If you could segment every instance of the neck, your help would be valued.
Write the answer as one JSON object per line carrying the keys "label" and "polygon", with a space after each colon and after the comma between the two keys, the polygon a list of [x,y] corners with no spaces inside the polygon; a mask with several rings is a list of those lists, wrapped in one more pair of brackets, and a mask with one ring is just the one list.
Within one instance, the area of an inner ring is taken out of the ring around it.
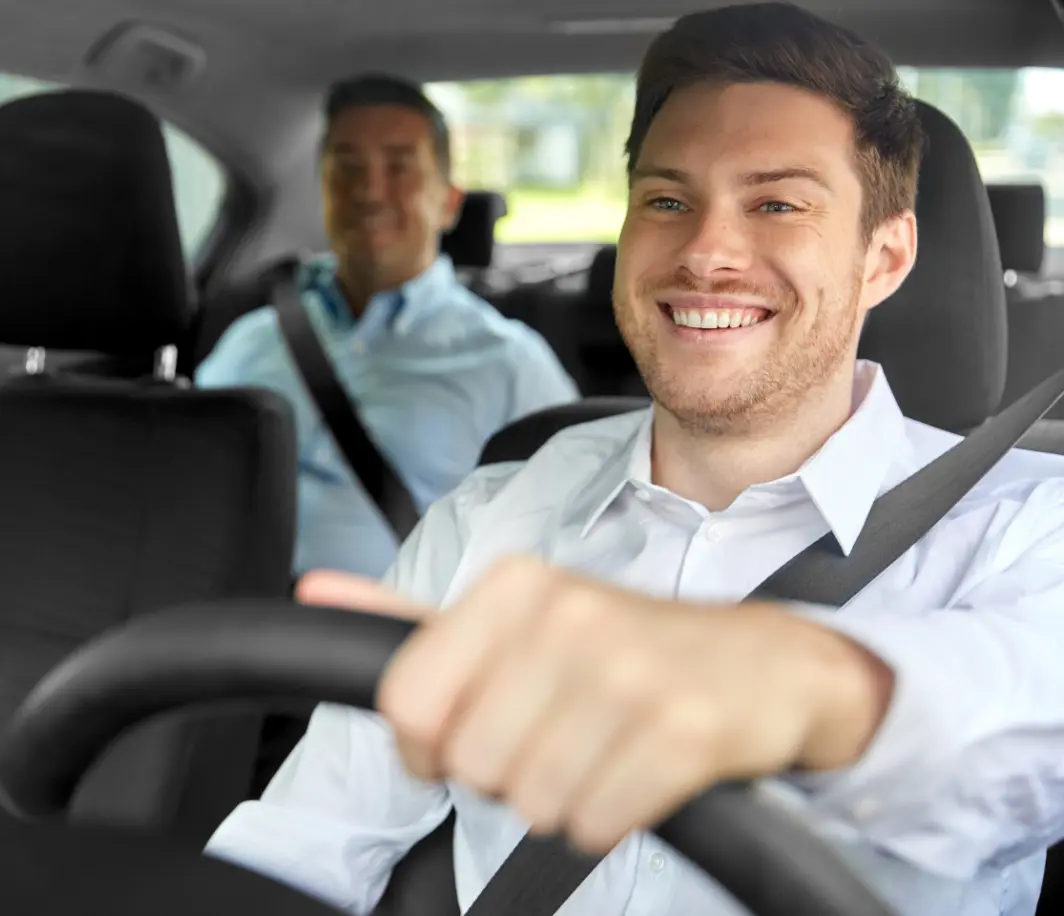
{"label": "neck", "polygon": [[340,257],[337,268],[337,282],[345,298],[352,317],[357,318],[363,314],[372,296],[385,291],[396,289],[419,276],[431,266],[435,259],[435,255],[428,251],[416,264],[402,271],[390,270],[381,271],[361,260],[354,262]]}
{"label": "neck", "polygon": [[659,405],[655,404],[652,451],[652,477],[654,482],[683,497],[702,504],[710,511],[720,511],[731,505],[740,494],[751,486],[779,479],[795,472],[848,420],[853,408],[853,367],[850,363],[842,373],[826,382],[762,424],[751,424],[740,431],[724,433],[696,432],[684,426]]}

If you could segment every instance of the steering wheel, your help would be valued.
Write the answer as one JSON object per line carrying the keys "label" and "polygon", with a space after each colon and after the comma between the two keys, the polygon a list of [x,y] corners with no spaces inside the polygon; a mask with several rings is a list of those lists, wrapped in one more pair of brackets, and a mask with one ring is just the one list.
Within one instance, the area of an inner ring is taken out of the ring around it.
{"label": "steering wheel", "polygon": [[[81,777],[117,734],[149,717],[192,704],[239,700],[310,700],[373,709],[376,686],[391,656],[411,631],[412,624],[376,615],[276,601],[200,603],[143,616],[82,646],[45,677],[15,713],[0,748],[0,803],[13,815],[32,821],[61,820]],[[763,799],[747,784],[725,784],[703,792],[655,829],[655,833],[711,876],[757,916],[895,916],[824,842],[812,834],[794,815]],[[46,877],[31,888],[16,889],[10,903],[5,895],[20,875],[5,873],[9,863],[0,862],[0,908],[6,915],[48,912],[47,896],[67,879],[51,862]],[[158,848],[148,866],[160,870],[154,900],[165,900],[175,883],[165,879],[176,871],[199,877],[196,888],[223,881],[224,864],[196,857],[177,870],[177,854]],[[281,916],[289,911],[278,907],[285,890],[264,879],[232,868],[224,877],[241,881],[227,901],[230,911],[265,912],[249,895],[277,897],[267,912]],[[115,860],[105,871],[120,889],[132,870],[124,860]],[[52,828],[50,842],[72,850],[78,830]],[[302,900],[290,910],[293,916],[333,912]],[[111,837],[115,857],[128,855],[134,844]],[[120,905],[106,908],[115,915],[135,912]],[[95,859],[111,855],[109,848],[93,849]],[[80,846],[88,850],[96,835],[92,831]],[[208,912],[208,901],[187,911]],[[79,908],[96,903],[82,895]]]}

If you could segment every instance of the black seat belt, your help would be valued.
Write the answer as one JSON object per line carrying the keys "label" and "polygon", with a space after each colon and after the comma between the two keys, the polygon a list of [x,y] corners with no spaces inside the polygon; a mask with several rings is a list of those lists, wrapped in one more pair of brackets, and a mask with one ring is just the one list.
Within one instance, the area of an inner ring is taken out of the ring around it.
{"label": "black seat belt", "polygon": [[297,280],[298,264],[282,273],[274,285],[273,305],[277,313],[284,342],[327,427],[353,474],[385,517],[401,542],[405,540],[419,521],[420,515],[415,501],[388,460],[384,457],[359,418],[356,405],[341,383],[302,303]]}
{"label": "black seat belt", "polygon": [[[929,464],[875,500],[850,556],[843,556],[833,535],[825,535],[766,579],[746,600],[790,600],[842,607],[932,529],[1063,395],[1064,391],[1064,370],[1057,372]],[[524,836],[467,912],[467,916],[553,916],[602,859],[577,853],[562,838]],[[453,849],[454,814],[397,866],[387,892],[374,916],[459,916],[454,887]]]}

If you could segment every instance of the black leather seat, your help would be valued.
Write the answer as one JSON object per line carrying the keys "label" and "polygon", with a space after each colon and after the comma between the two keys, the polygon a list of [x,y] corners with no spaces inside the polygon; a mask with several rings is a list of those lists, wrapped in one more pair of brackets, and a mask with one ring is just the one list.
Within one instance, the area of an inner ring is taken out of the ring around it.
{"label": "black leather seat", "polygon": [[[52,348],[139,360],[148,365],[186,332],[190,311],[166,150],[158,122],[138,105],[110,94],[72,91],[21,99],[0,110],[0,342],[31,352],[30,371],[0,383],[0,592],[0,725],[46,671],[86,639],[134,615],[178,602],[227,597],[282,597],[287,593],[294,536],[296,462],[293,418],[285,401],[264,391],[192,391],[162,372],[137,380],[94,379],[47,372]],[[167,832],[198,848],[224,816],[247,795],[262,726],[260,713],[169,716],[121,739],[82,786],[72,813],[75,818],[121,822]]]}

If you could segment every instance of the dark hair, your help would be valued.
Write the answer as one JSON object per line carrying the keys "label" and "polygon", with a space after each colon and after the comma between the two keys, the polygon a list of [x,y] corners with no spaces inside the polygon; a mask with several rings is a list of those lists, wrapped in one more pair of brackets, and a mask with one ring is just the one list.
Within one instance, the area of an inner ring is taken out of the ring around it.
{"label": "dark hair", "polygon": [[915,205],[918,172],[925,139],[914,100],[902,87],[890,59],[853,33],[787,2],[770,2],[727,7],[681,17],[652,43],[642,63],[638,77],[635,111],[627,147],[629,176],[634,168],[651,124],[671,93],[699,82],[739,83],[772,82],[805,88],[830,99],[850,116],[854,125],[858,172],[863,185],[862,226],[867,238],[883,221]]}
{"label": "dark hair", "polygon": [[328,89],[325,99],[325,117],[329,128],[337,115],[351,108],[385,106],[392,106],[410,109],[424,116],[430,124],[436,156],[442,173],[449,179],[451,171],[450,133],[442,113],[429,99],[419,85],[394,76],[381,73],[369,73],[345,79],[335,83]]}

